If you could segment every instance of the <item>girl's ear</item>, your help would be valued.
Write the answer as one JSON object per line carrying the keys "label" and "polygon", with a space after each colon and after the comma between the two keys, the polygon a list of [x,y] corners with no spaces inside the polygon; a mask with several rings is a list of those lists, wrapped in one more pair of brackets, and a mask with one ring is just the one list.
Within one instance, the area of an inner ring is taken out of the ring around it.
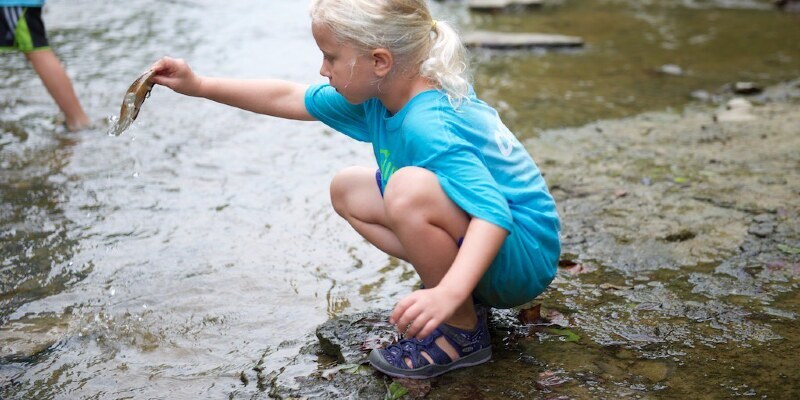
{"label": "girl's ear", "polygon": [[387,49],[383,48],[379,48],[374,50],[370,53],[371,57],[371,60],[374,72],[377,77],[382,78],[388,75],[391,70],[393,66],[393,57],[391,53]]}

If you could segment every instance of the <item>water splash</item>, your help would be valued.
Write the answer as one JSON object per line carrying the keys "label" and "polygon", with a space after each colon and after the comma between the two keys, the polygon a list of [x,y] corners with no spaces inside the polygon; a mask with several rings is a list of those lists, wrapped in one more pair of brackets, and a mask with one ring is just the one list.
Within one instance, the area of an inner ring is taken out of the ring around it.
{"label": "water splash", "polygon": [[135,112],[136,93],[126,93],[123,104],[123,111],[120,117],[113,116],[109,117],[109,123],[108,136],[119,136],[133,123]]}

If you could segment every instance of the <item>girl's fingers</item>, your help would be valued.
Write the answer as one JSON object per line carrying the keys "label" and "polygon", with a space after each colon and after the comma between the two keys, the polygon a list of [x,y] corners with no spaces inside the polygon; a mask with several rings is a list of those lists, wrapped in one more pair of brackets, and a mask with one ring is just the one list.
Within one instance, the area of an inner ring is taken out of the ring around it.
{"label": "girl's fingers", "polygon": [[439,322],[434,319],[429,319],[422,329],[417,333],[416,338],[420,340],[424,339],[434,331],[440,324]]}
{"label": "girl's fingers", "polygon": [[390,316],[389,321],[391,324],[395,324],[405,312],[406,310],[413,302],[408,296],[396,304],[395,308]]}
{"label": "girl's fingers", "polygon": [[406,332],[410,329],[412,324],[420,315],[422,310],[418,307],[412,305],[405,309],[404,313],[397,319],[396,325],[399,332]]}
{"label": "girl's fingers", "polygon": [[408,329],[405,333],[405,337],[409,338],[412,337],[418,337],[424,327],[426,327],[430,319],[424,315],[418,315],[412,322]]}

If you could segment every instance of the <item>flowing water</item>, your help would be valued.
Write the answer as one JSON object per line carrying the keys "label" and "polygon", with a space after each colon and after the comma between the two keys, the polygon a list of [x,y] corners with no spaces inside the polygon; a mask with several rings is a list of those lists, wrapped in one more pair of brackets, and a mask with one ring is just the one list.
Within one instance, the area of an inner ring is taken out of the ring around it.
{"label": "flowing water", "polygon": [[108,134],[111,136],[118,136],[128,129],[133,122],[136,109],[135,103],[136,99],[135,93],[126,93],[123,99],[122,110],[119,116],[111,116],[108,121],[109,125]]}
{"label": "flowing water", "polygon": [[[281,369],[317,325],[334,316],[371,308],[388,308],[417,282],[412,268],[372,249],[334,214],[329,204],[327,186],[334,172],[351,164],[374,165],[369,147],[337,134],[319,124],[278,120],[179,95],[157,86],[126,135],[111,137],[100,128],[70,135],[58,125],[54,104],[21,54],[0,55],[0,345],[0,398],[219,398],[259,391],[252,384],[243,388],[242,372],[262,361],[264,370]],[[466,29],[533,30],[583,36],[588,43],[584,50],[565,52],[474,52],[476,90],[497,107],[520,135],[531,137],[548,128],[579,125],[599,119],[628,116],[649,110],[681,107],[695,90],[714,92],[727,83],[745,79],[764,85],[800,76],[800,17],[763,7],[767,2],[729,2],[743,7],[715,7],[712,2],[564,1],[532,13],[471,14],[458,2],[433,3],[435,14]],[[115,2],[92,0],[49,1],[44,14],[53,48],[64,62],[84,106],[95,121],[116,113],[129,82],[164,54],[187,59],[198,73],[243,78],[269,77],[319,83],[320,56],[311,36],[306,1],[198,0]],[[681,77],[654,72],[667,63],[686,71]],[[317,368],[305,365],[297,375]]]}

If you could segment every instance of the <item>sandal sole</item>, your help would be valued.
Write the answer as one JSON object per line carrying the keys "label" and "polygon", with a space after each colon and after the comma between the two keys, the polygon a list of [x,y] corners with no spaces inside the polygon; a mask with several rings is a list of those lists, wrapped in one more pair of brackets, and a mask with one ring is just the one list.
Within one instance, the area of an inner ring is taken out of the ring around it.
{"label": "sandal sole", "polygon": [[491,347],[487,347],[467,356],[462,357],[452,363],[445,365],[432,364],[416,369],[400,369],[390,364],[382,357],[377,349],[373,350],[369,356],[369,360],[373,368],[389,376],[398,378],[421,379],[429,379],[454,370],[477,365],[484,363],[490,360],[492,356]]}

